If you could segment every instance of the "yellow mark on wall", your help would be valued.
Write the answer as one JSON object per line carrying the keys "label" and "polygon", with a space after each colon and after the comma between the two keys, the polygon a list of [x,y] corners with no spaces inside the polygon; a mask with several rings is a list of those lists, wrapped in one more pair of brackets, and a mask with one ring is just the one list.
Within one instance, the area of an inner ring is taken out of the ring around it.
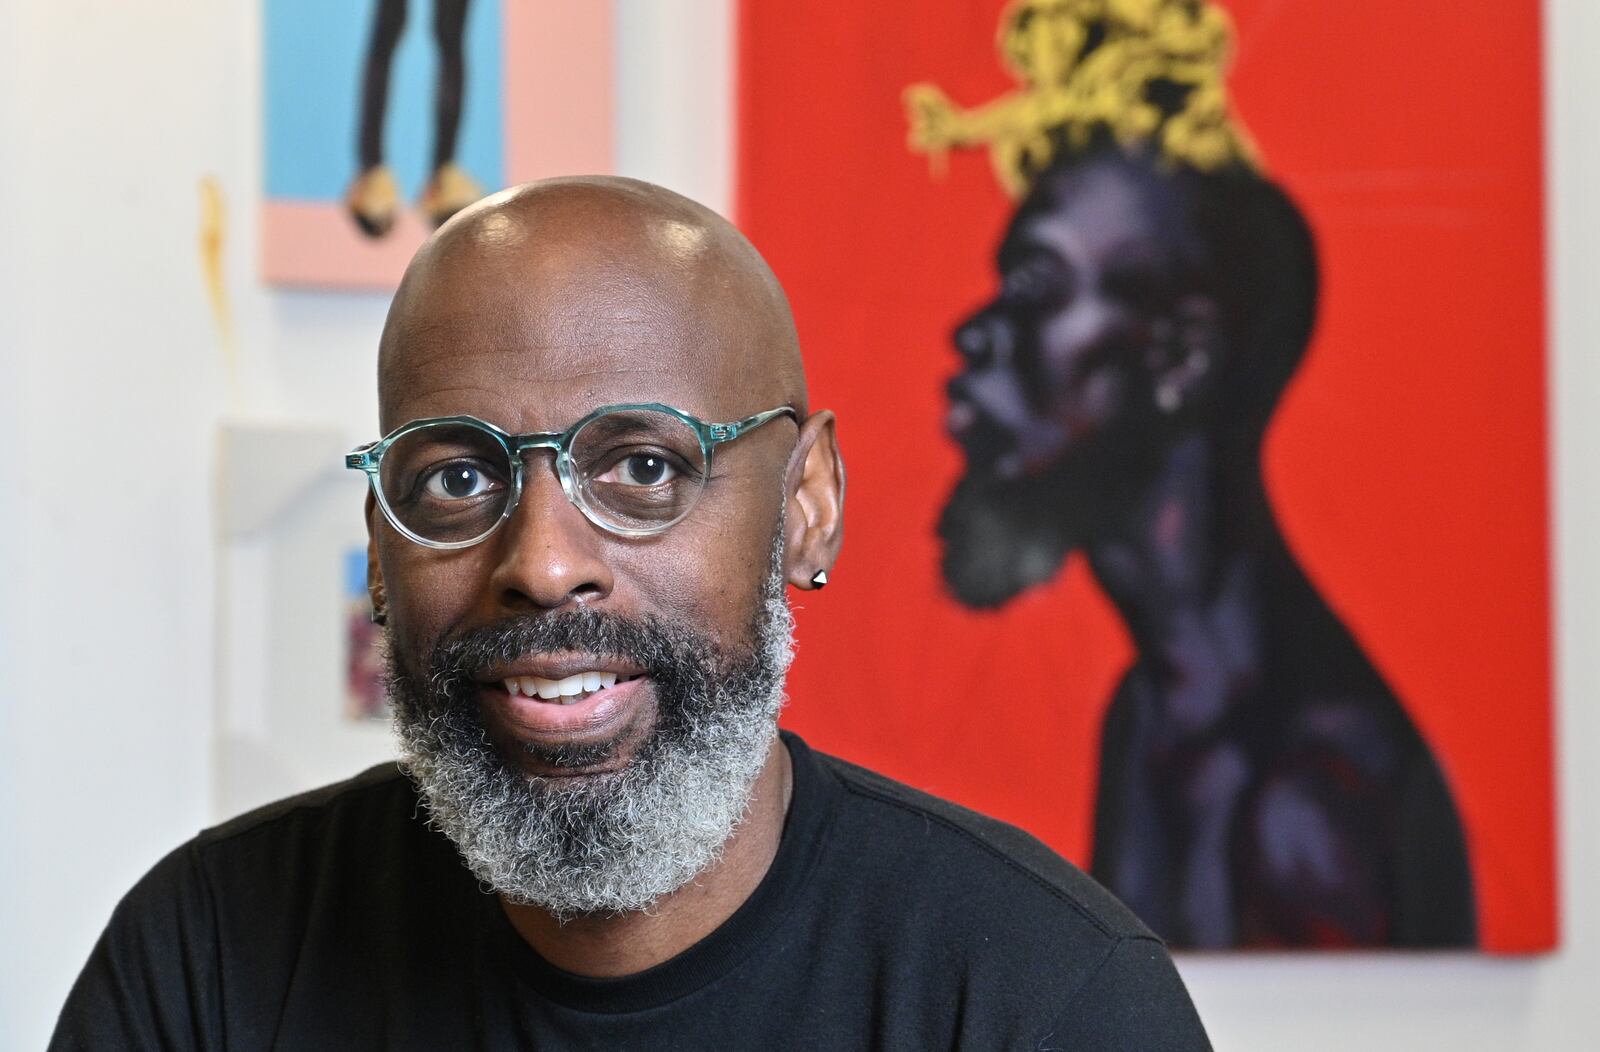
{"label": "yellow mark on wall", "polygon": [[217,327],[228,372],[233,377],[237,368],[237,344],[225,280],[224,253],[226,242],[226,205],[220,182],[213,176],[205,176],[199,182],[200,211],[198,243],[202,275],[205,281],[214,321]]}

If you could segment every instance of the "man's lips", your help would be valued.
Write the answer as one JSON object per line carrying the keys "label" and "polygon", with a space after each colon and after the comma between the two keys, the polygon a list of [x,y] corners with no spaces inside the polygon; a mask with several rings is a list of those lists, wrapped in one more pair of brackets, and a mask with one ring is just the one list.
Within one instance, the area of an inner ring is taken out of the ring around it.
{"label": "man's lips", "polygon": [[614,673],[619,679],[638,676],[646,670],[624,659],[579,652],[568,652],[541,655],[530,655],[511,662],[489,666],[474,677],[482,684],[492,684],[509,678],[532,677],[558,680],[589,671]]}
{"label": "man's lips", "polygon": [[511,663],[491,667],[476,677],[482,686],[500,685],[508,695],[535,698],[549,702],[569,704],[586,695],[638,677],[644,672],[639,667],[626,661],[579,653],[528,656]]}
{"label": "man's lips", "polygon": [[508,695],[535,698],[546,702],[565,705],[573,704],[592,694],[638,678],[634,676],[619,676],[616,672],[588,670],[559,679],[536,676],[507,677],[500,683]]}
{"label": "man's lips", "polygon": [[487,669],[477,679],[487,709],[513,737],[550,743],[603,736],[628,719],[642,701],[648,700],[655,682],[637,667],[627,662],[584,655],[560,655],[526,659]]}

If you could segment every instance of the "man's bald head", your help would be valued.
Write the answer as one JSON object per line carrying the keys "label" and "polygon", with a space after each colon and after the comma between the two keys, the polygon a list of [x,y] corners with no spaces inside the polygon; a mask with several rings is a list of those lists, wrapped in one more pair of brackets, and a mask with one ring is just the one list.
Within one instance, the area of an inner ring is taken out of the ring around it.
{"label": "man's bald head", "polygon": [[[488,352],[498,355],[509,375],[585,387],[603,401],[658,400],[680,403],[691,386],[701,397],[681,407],[713,419],[727,419],[783,403],[806,413],[805,381],[792,317],[781,287],[760,254],[732,224],[694,201],[649,183],[614,177],[576,177],[530,183],[486,198],[455,216],[416,254],[392,303],[382,338],[379,365],[380,410],[385,431],[422,411],[415,399],[419,387],[448,388],[453,355]],[[503,427],[530,427],[532,422],[504,419]],[[540,420],[542,429],[564,426],[559,420]],[[579,393],[566,415],[586,399]]]}

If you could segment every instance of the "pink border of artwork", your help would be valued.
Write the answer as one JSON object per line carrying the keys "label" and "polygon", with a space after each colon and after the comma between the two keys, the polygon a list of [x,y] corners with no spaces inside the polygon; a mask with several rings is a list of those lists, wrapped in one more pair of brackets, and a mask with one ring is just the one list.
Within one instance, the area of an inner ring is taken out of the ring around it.
{"label": "pink border of artwork", "polygon": [[505,158],[507,177],[512,184],[557,175],[607,173],[614,169],[614,60],[612,4],[595,0],[505,0]]}

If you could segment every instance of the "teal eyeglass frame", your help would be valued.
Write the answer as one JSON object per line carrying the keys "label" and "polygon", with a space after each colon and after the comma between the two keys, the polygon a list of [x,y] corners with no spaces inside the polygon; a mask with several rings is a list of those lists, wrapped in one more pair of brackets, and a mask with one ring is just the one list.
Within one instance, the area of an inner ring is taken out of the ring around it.
{"label": "teal eyeglass frame", "polygon": [[[522,495],[527,453],[548,448],[554,452],[554,466],[565,497],[591,522],[608,532],[625,537],[645,537],[657,535],[677,524],[693,510],[704,490],[704,484],[680,514],[669,521],[644,529],[622,528],[605,521],[585,501],[582,488],[575,479],[569,452],[571,441],[586,425],[604,416],[624,411],[653,411],[668,414],[691,428],[699,439],[707,476],[711,471],[714,449],[785,415],[800,423],[796,408],[785,405],[727,423],[707,423],[682,410],[660,403],[624,403],[598,407],[563,431],[515,435],[469,414],[409,421],[377,441],[358,446],[344,456],[346,469],[365,471],[373,496],[389,524],[406,538],[422,546],[442,550],[462,549],[481,543],[514,514]],[[465,540],[444,542],[423,538],[404,525],[388,504],[379,474],[382,456],[396,441],[419,430],[443,425],[463,425],[479,429],[501,445],[512,468],[511,491],[501,516],[479,535]]]}

